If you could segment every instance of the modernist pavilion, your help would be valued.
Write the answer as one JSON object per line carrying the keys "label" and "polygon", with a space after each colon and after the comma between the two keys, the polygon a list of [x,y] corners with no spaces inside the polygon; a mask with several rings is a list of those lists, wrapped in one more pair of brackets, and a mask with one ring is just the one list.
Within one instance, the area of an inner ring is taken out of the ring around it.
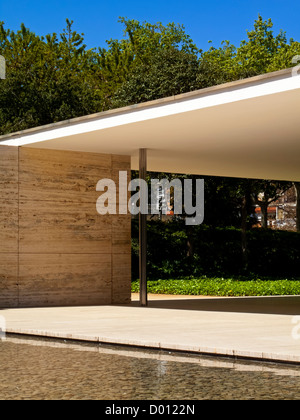
{"label": "modernist pavilion", "polygon": [[[100,179],[109,178],[117,181],[120,171],[127,171],[129,180],[131,169],[140,169],[141,178],[149,171],[280,180],[300,181],[300,128],[299,123],[300,75],[290,69],[146,103],[74,119],[7,135],[0,138],[0,190],[1,196],[0,217],[0,308],[13,307],[118,304],[130,302],[131,264],[131,214],[101,215],[96,212],[96,202],[99,195],[95,188]],[[145,216],[140,216],[140,244],[141,305],[147,304],[145,261]]]}

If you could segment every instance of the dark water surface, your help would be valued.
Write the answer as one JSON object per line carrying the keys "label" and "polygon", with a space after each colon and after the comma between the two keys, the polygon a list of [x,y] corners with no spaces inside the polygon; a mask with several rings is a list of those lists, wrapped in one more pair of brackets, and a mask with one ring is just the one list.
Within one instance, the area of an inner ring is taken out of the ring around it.
{"label": "dark water surface", "polygon": [[101,346],[7,337],[6,341],[0,341],[0,400],[36,399],[55,400],[69,399],[128,400],[161,400],[244,399],[300,399],[300,366],[295,366],[239,361],[176,354],[166,352],[138,351],[115,347],[105,347]]}

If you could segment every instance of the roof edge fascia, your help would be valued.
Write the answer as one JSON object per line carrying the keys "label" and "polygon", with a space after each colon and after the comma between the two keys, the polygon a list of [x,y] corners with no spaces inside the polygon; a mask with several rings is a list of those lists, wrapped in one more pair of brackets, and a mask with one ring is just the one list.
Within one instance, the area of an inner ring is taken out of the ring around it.
{"label": "roof edge fascia", "polygon": [[289,78],[293,76],[293,68],[290,68],[274,72],[226,83],[181,94],[146,102],[115,109],[100,112],[62,121],[7,134],[0,136],[0,143],[21,138],[62,128],[70,127],[74,125],[96,121],[106,118],[120,116],[125,114],[129,114],[135,111],[140,111],[176,103],[180,103],[186,101],[203,97],[207,97],[211,95],[228,92],[244,88],[258,85]]}

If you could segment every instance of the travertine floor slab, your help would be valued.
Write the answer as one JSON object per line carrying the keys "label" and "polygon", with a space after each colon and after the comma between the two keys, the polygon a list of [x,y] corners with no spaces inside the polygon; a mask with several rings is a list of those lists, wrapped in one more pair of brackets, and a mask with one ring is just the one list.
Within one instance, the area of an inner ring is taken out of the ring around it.
{"label": "travertine floor slab", "polygon": [[141,308],[134,299],[131,305],[115,306],[9,309],[0,310],[0,315],[5,319],[7,332],[60,338],[120,344],[223,355],[248,357],[300,363],[300,316],[300,297],[264,298],[215,298],[161,297],[156,296],[153,300],[150,295],[149,307]]}

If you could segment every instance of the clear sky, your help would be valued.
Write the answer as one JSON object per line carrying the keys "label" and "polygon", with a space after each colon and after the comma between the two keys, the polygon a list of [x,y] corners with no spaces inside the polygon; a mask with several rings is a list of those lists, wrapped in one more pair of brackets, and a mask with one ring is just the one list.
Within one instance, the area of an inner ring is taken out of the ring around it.
{"label": "clear sky", "polygon": [[216,0],[202,1],[192,0],[186,1],[180,0],[87,0],[83,1],[75,0],[0,0],[0,21],[4,21],[6,28],[18,30],[22,22],[39,36],[54,32],[61,33],[65,25],[66,18],[74,21],[74,29],[78,32],[85,34],[85,41],[89,48],[100,46],[104,47],[106,39],[122,37],[123,27],[118,21],[119,16],[145,21],[152,23],[161,22],[165,24],[172,22],[183,24],[187,31],[198,47],[205,50],[209,48],[208,41],[212,41],[215,47],[219,47],[222,40],[228,40],[237,47],[246,36],[246,30],[251,30],[255,19],[260,13],[264,19],[271,18],[274,24],[274,30],[276,34],[282,29],[287,32],[288,37],[300,41],[300,0],[232,0],[226,1]]}

